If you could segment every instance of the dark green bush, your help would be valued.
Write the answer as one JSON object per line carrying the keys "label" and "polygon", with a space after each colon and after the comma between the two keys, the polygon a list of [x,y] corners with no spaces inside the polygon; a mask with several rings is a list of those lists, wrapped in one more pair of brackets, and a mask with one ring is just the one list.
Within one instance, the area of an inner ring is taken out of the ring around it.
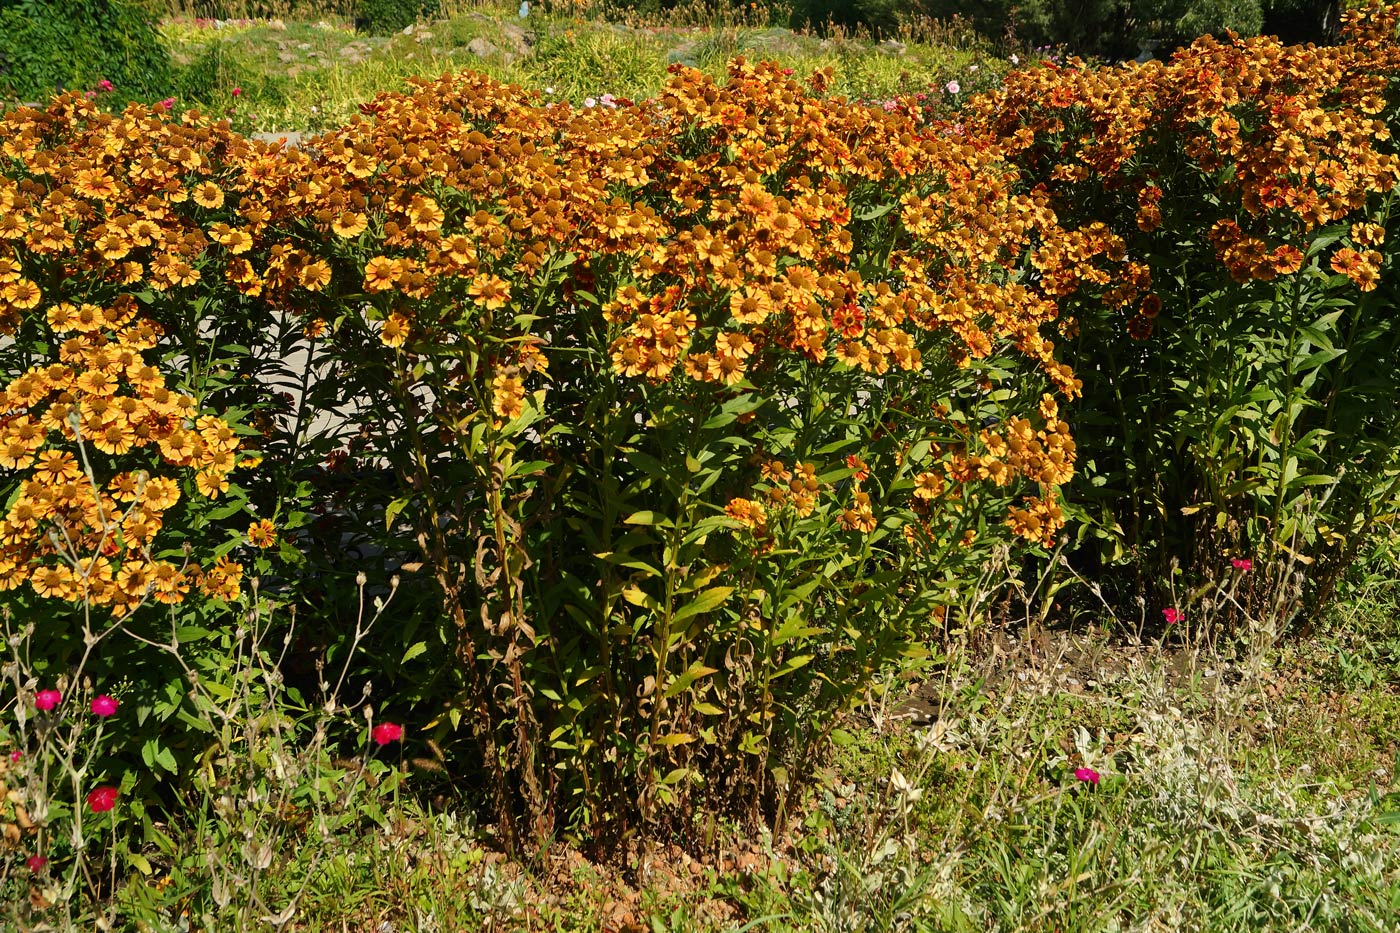
{"label": "dark green bush", "polygon": [[1247,36],[1260,33],[1265,10],[1277,4],[1268,0],[1072,0],[917,0],[908,10],[939,19],[957,17],[972,23],[977,30],[992,39],[1005,39],[1032,46],[1062,46],[1074,54],[1119,58],[1135,57],[1141,46],[1172,46],[1184,44],[1202,34],[1222,34],[1228,29]]}
{"label": "dark green bush", "polygon": [[150,15],[135,5],[117,0],[11,0],[0,3],[0,95],[29,100],[44,100],[57,90],[91,88],[104,79],[112,82],[116,94],[132,98],[164,97],[169,93],[171,77],[169,61]]}
{"label": "dark green bush", "polygon": [[372,34],[384,34],[400,30],[422,19],[436,15],[439,9],[438,0],[360,0],[356,7],[355,24],[357,31]]}

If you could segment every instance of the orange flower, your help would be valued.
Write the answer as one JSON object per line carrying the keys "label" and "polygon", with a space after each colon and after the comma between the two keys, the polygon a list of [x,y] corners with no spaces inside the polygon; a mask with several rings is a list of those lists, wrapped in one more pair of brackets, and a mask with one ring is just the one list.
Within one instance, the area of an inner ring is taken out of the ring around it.
{"label": "orange flower", "polygon": [[260,519],[249,525],[247,532],[248,540],[253,546],[264,549],[274,547],[277,541],[276,529],[274,523],[268,519]]}
{"label": "orange flower", "polygon": [[510,286],[502,279],[494,275],[482,274],[475,277],[468,288],[468,292],[478,303],[489,309],[495,309],[503,306],[510,300]]}
{"label": "orange flower", "polygon": [[348,239],[356,237],[366,229],[368,225],[367,217],[361,213],[346,211],[339,214],[331,225],[331,229],[337,236]]}
{"label": "orange flower", "polygon": [[193,199],[198,206],[208,209],[216,209],[222,206],[224,202],[224,193],[214,182],[203,182],[195,187],[193,193]]}
{"label": "orange flower", "polygon": [[386,319],[380,333],[380,340],[386,346],[393,348],[398,348],[403,346],[409,335],[411,330],[408,319],[403,315],[397,312],[393,312]]}

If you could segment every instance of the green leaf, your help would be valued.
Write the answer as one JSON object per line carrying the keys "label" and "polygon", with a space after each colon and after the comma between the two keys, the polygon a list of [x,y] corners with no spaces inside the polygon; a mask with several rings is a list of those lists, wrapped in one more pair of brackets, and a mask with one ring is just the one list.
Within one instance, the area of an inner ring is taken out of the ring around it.
{"label": "green leaf", "polygon": [[423,654],[428,650],[425,642],[419,641],[408,648],[401,659],[401,664],[405,663]]}
{"label": "green leaf", "polygon": [[386,531],[390,530],[396,517],[400,514],[410,501],[409,497],[402,497],[389,503],[385,510],[385,525]]}
{"label": "green leaf", "polygon": [[846,730],[837,728],[832,730],[831,735],[832,742],[839,747],[848,747],[854,745],[857,740],[853,734]]}
{"label": "green leaf", "polygon": [[673,621],[679,623],[696,615],[713,610],[726,602],[735,589],[731,586],[719,586],[700,591],[694,598],[673,615]]}
{"label": "green leaf", "polygon": [[666,517],[655,511],[644,510],[635,512],[623,520],[624,524],[668,527],[672,524]]}
{"label": "green leaf", "polygon": [[821,634],[825,629],[804,625],[805,620],[799,615],[794,615],[789,618],[773,633],[772,640],[773,645],[779,646],[795,638]]}
{"label": "green leaf", "polygon": [[772,679],[777,679],[793,672],[808,664],[814,659],[815,655],[809,654],[804,655],[797,655],[790,658],[773,674]]}
{"label": "green leaf", "polygon": [[874,220],[884,216],[894,209],[896,205],[895,201],[869,208],[860,212],[855,215],[856,219],[864,221]]}
{"label": "green leaf", "polygon": [[663,695],[668,699],[672,698],[687,689],[697,680],[717,672],[716,668],[709,667],[700,662],[696,661],[684,672],[675,678],[668,686]]}

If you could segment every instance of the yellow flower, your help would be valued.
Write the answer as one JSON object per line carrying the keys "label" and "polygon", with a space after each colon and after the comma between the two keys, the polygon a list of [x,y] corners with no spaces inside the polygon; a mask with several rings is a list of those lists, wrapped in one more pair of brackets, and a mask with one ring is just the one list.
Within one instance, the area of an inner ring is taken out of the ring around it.
{"label": "yellow flower", "polygon": [[489,309],[495,309],[503,306],[510,300],[510,287],[504,280],[495,275],[481,274],[474,278],[468,289],[468,293],[476,299],[477,303]]}
{"label": "yellow flower", "polygon": [[386,346],[393,348],[402,347],[410,333],[410,327],[408,319],[398,312],[393,312],[386,319],[380,333],[380,340]]}
{"label": "yellow flower", "polygon": [[361,213],[346,211],[338,215],[332,224],[332,230],[336,235],[347,239],[356,237],[366,229],[368,225],[367,217]]}
{"label": "yellow flower", "polygon": [[222,206],[224,202],[224,193],[214,182],[203,182],[195,187],[193,194],[193,199],[198,206],[208,209],[216,209]]}

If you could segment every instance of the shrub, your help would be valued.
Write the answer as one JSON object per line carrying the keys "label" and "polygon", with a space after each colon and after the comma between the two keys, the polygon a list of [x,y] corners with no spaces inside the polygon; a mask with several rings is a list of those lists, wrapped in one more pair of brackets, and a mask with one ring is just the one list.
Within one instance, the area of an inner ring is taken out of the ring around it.
{"label": "shrub", "polygon": [[355,8],[355,27],[357,31],[377,35],[383,35],[398,31],[423,19],[435,16],[439,8],[438,0],[357,0]]}
{"label": "shrub", "polygon": [[[114,115],[73,94],[0,121],[0,321],[5,388],[0,585],[34,627],[47,669],[123,670],[157,701],[141,753],[184,775],[201,735],[153,736],[186,721],[188,671],[151,664],[170,639],[195,646],[201,679],[226,677],[230,614],[274,593],[302,613],[309,644],[282,632],[311,706],[334,692],[320,671],[363,650],[367,663],[345,675],[390,695],[395,717],[476,772],[508,848],[569,830],[603,843],[665,829],[695,839],[697,808],[774,824],[849,710],[891,665],[922,660],[941,626],[969,624],[1018,555],[1056,547],[1065,519],[1059,491],[1085,462],[1084,533],[1119,547],[1148,580],[1184,553],[1187,586],[1207,587],[1227,559],[1253,559],[1266,583],[1296,558],[1331,573],[1395,498],[1392,330],[1367,289],[1384,260],[1384,204],[1397,161],[1385,141],[1396,11],[1360,18],[1340,49],[1283,50],[1268,41],[1202,42],[1171,65],[1095,73],[1076,64],[1015,74],[950,125],[824,97],[829,72],[801,84],[776,66],[732,62],[726,84],[678,66],[658,99],[575,109],[466,73],[374,99],[352,123],[293,151],[251,142],[199,115],[133,105]],[[367,637],[334,593],[384,599],[396,577],[423,582]],[[1061,410],[1084,388],[1086,459]],[[1227,598],[1253,606],[1237,571]],[[1070,342],[1080,372],[1056,356]]]}
{"label": "shrub", "polygon": [[[458,726],[491,791],[507,843],[518,826],[540,839],[556,825],[613,838],[634,827],[683,826],[702,799],[750,820],[779,818],[784,795],[875,675],[985,593],[964,581],[1012,543],[1050,544],[1061,520],[1054,489],[1073,472],[1075,448],[1048,388],[1072,395],[1077,383],[1039,333],[1056,308],[1013,273],[1037,237],[1058,237],[1038,195],[1010,197],[1007,166],[950,135],[917,129],[906,117],[814,98],[774,67],[738,64],[726,86],[680,70],[659,102],[582,110],[536,106],[525,93],[468,75],[421,83],[413,96],[381,96],[362,119],[303,150],[274,153],[187,113],[177,125],[159,107],[110,116],[75,98],[6,119],[11,232],[28,231],[6,268],[10,420],[20,507],[45,491],[50,449],[101,438],[88,469],[100,491],[136,470],[190,472],[181,504],[149,538],[122,533],[97,591],[48,586],[49,530],[74,522],[84,544],[105,548],[103,512],[18,514],[6,581],[65,638],[80,638],[82,619],[128,605],[142,591],[137,569],[187,544],[211,596],[235,598],[238,562],[310,609],[341,646],[318,592],[345,570],[298,552],[368,543],[381,555],[380,586],[397,563],[434,581],[438,599],[377,642],[378,671],[427,672],[400,697],[441,704],[435,736],[445,742]],[[350,422],[351,443],[308,432],[308,422],[355,399],[372,400],[377,418]],[[165,373],[196,390],[180,411],[206,406],[230,421],[169,416],[148,397]],[[395,482],[331,486],[340,471],[389,469]],[[265,459],[240,482],[227,475],[255,435]],[[29,427],[55,404],[79,411],[83,433],[63,439],[59,414]],[[124,627],[158,624],[160,615],[137,603]],[[286,387],[300,394],[290,411],[271,393]],[[126,370],[109,373],[111,351],[128,352]],[[39,366],[59,349],[72,370]]]}
{"label": "shrub", "polygon": [[941,19],[956,17],[969,21],[988,38],[1011,40],[1033,46],[1062,46],[1072,54],[1122,59],[1136,57],[1141,46],[1172,48],[1207,33],[1223,36],[1227,29],[1246,36],[1258,34],[1263,22],[1265,0],[1075,0],[1048,0],[977,2],[966,0],[920,0],[910,11]]}
{"label": "shrub", "polygon": [[[1085,510],[1083,561],[1128,570],[1117,591],[1127,614],[1140,594],[1159,607],[1191,602],[1229,622],[1251,615],[1279,634],[1294,620],[1318,614],[1396,503],[1400,342],[1390,310],[1394,152],[1395,11],[1374,9],[1365,17],[1353,13],[1341,47],[1283,47],[1275,40],[1199,41],[1164,65],[1107,69],[1041,67],[1011,75],[1002,91],[977,101],[976,131],[1014,155],[1029,184],[1042,184],[1079,246],[1108,263],[1091,284],[1066,304],[1069,358],[1084,381],[1084,408],[1075,421],[1084,465],[1071,498]],[[1256,569],[1246,579],[1232,562],[1245,560]]]}
{"label": "shrub", "polygon": [[94,88],[100,80],[109,80],[123,99],[166,97],[170,87],[169,61],[149,14],[136,4],[115,0],[18,0],[0,5],[0,34],[6,37],[0,52],[0,94],[27,100],[46,100],[58,90]]}

